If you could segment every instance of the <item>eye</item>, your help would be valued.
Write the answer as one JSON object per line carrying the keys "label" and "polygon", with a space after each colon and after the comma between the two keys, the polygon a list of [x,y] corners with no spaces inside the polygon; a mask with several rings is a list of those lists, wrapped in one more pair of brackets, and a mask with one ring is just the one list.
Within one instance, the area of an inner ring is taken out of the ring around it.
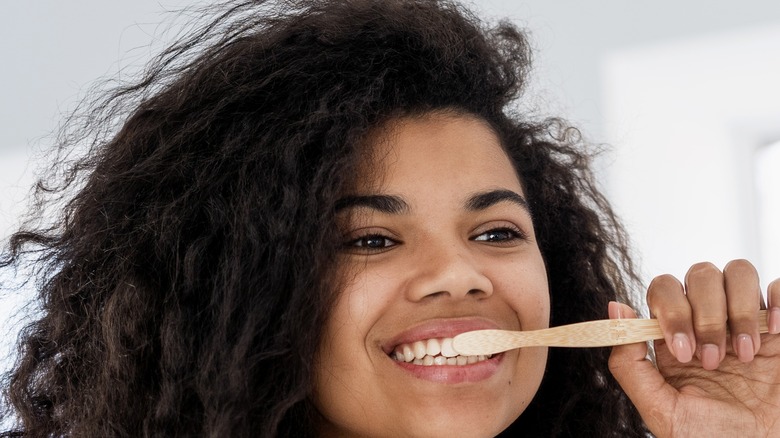
{"label": "eye", "polygon": [[496,243],[509,243],[521,239],[525,239],[524,233],[519,229],[512,227],[500,227],[491,229],[474,236],[471,240],[483,242]]}
{"label": "eye", "polygon": [[361,252],[375,252],[382,251],[397,245],[399,242],[386,236],[379,234],[366,234],[345,243],[345,247],[349,250]]}

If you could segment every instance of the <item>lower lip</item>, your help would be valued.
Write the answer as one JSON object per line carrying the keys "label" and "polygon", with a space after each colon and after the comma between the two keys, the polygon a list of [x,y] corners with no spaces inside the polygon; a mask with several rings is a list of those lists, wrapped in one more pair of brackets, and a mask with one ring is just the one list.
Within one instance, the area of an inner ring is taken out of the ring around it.
{"label": "lower lip", "polygon": [[417,365],[410,363],[397,361],[389,357],[396,365],[420,379],[441,383],[452,384],[474,382],[482,381],[494,375],[497,371],[504,356],[503,354],[498,354],[486,360],[467,365],[433,365],[429,366]]}

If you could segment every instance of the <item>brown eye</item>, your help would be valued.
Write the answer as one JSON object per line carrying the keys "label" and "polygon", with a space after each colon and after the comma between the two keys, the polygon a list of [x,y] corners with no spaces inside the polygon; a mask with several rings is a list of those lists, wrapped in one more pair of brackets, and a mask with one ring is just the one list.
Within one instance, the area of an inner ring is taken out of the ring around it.
{"label": "brown eye", "polygon": [[523,233],[516,229],[505,227],[488,230],[472,238],[472,240],[476,241],[497,243],[510,242],[519,239],[523,239],[524,237]]}
{"label": "brown eye", "polygon": [[345,246],[350,249],[361,251],[380,251],[394,246],[398,244],[398,242],[388,237],[378,234],[368,234],[347,242]]}

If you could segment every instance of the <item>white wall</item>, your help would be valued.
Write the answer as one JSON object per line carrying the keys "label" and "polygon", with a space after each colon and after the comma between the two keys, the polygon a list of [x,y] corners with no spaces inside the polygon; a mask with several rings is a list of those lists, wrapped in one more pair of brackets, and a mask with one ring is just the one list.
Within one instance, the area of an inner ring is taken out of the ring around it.
{"label": "white wall", "polygon": [[[683,277],[686,267],[695,262],[709,260],[721,266],[733,258],[744,257],[754,261],[767,279],[780,276],[780,266],[761,259],[760,243],[765,243],[771,236],[760,236],[755,191],[755,170],[754,155],[757,148],[780,138],[780,24],[738,32],[730,32],[614,52],[604,63],[604,83],[608,142],[617,145],[609,171],[611,198],[628,225],[631,234],[643,256],[643,266],[647,273],[671,272]],[[780,241],[769,243],[780,247]]]}
{"label": "white wall", "polygon": [[758,245],[761,271],[766,276],[765,281],[771,276],[780,277],[780,225],[780,177],[780,136],[775,136],[777,140],[769,143],[763,143],[754,156],[756,189],[756,212],[758,217],[757,226],[759,240]]}
{"label": "white wall", "polygon": [[[534,83],[539,85],[544,100],[538,103],[544,108],[550,108],[553,114],[566,116],[577,126],[582,128],[588,138],[597,143],[605,142],[606,133],[603,123],[606,115],[601,78],[601,62],[613,51],[732,31],[738,31],[780,23],[780,0],[663,0],[641,1],[610,0],[472,0],[488,16],[501,17],[507,16],[529,30],[536,50],[535,57]],[[621,144],[612,144],[616,149]]]}

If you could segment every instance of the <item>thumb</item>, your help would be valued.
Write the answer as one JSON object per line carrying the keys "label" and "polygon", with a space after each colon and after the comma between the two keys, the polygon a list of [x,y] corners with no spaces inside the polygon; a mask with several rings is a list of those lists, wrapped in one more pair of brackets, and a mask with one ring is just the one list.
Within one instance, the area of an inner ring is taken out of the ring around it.
{"label": "thumb", "polygon": [[[613,347],[609,362],[610,371],[633,403],[651,431],[667,430],[673,404],[669,402],[675,397],[675,390],[667,384],[663,377],[647,357],[648,349],[646,342]],[[609,302],[609,313],[610,319],[637,318],[636,313],[627,305],[615,302]]]}

